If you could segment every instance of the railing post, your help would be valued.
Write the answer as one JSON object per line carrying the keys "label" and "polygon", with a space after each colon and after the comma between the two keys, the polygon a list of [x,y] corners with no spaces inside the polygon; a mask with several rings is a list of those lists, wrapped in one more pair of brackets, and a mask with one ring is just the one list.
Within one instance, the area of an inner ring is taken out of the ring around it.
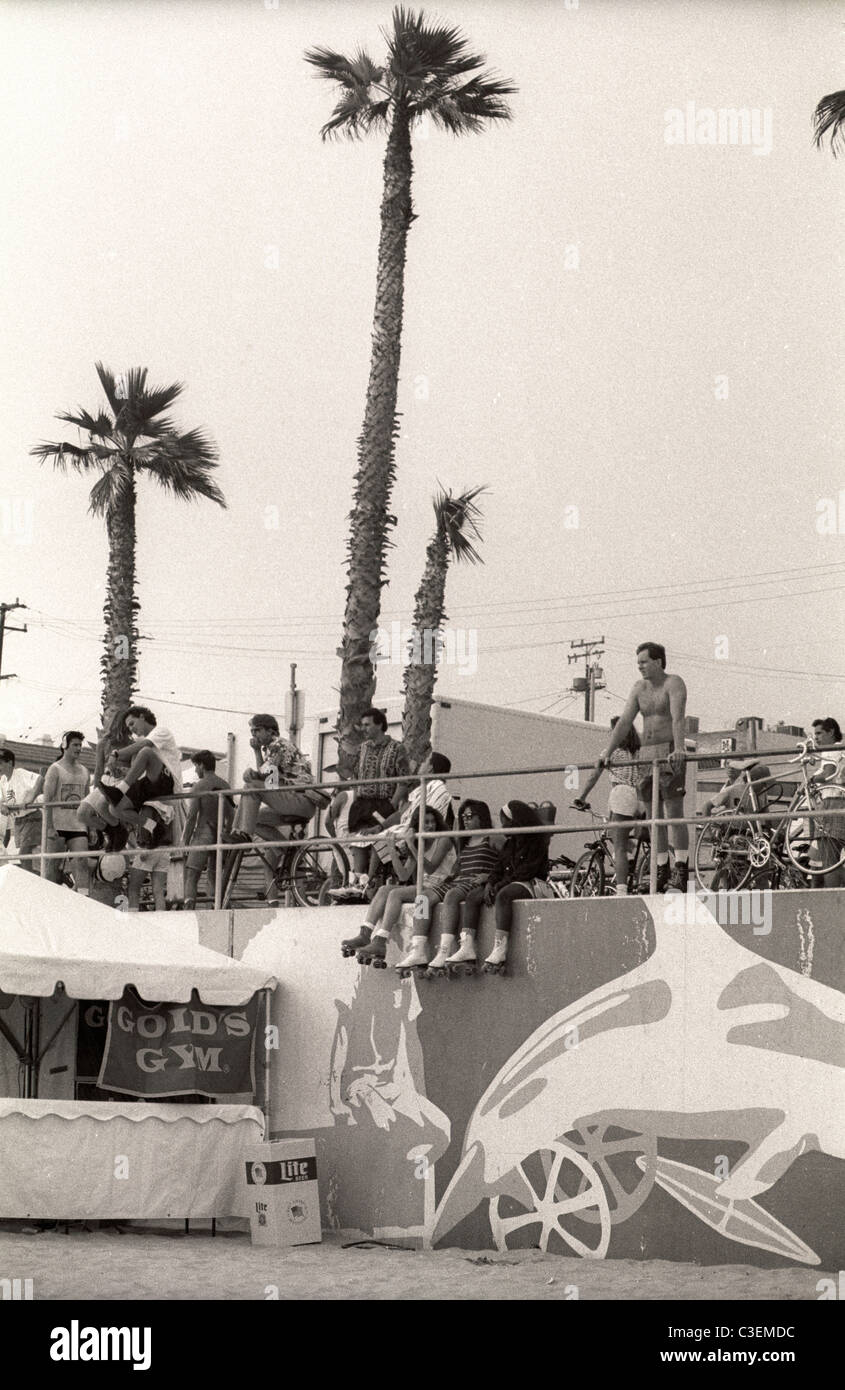
{"label": "railing post", "polygon": [[[424,836],[426,809],[426,779],[424,775],[420,778],[420,787],[421,791],[418,810],[417,851],[416,880],[416,898],[418,902],[421,897],[423,889],[425,844]],[[415,902],[415,915],[417,910]]]}
{"label": "railing post", "polygon": [[40,877],[45,877],[45,858],[47,842],[47,807],[45,805],[42,811],[42,820],[40,849],[39,872]]}
{"label": "railing post", "polygon": [[650,858],[649,891],[650,895],[655,895],[657,891],[658,868],[657,853],[657,828],[655,823],[659,816],[660,798],[659,773],[659,760],[656,756],[652,761],[652,783],[651,806],[650,840],[651,848]]}
{"label": "railing post", "polygon": [[215,852],[215,879],[214,906],[215,910],[220,909],[222,901],[222,834],[224,803],[224,795],[219,795],[217,801],[216,847]]}

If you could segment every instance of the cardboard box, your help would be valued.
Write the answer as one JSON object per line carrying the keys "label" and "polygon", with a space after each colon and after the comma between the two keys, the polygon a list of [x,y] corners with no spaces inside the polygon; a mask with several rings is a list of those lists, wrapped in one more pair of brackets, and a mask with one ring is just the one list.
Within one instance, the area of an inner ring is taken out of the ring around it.
{"label": "cardboard box", "polygon": [[246,1156],[245,1176],[252,1245],[284,1247],[321,1242],[320,1206],[314,1141],[307,1139],[277,1141],[251,1146]]}

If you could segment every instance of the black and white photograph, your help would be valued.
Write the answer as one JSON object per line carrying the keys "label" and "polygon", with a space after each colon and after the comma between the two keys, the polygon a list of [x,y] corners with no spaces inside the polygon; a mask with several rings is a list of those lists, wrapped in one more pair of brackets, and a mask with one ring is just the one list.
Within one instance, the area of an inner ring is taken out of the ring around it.
{"label": "black and white photograph", "polygon": [[[488,1305],[561,1301],[582,1358],[659,1375],[674,1363],[788,1364],[805,1375],[830,1324],[823,1303],[845,1300],[845,655],[845,396],[845,4],[832,0],[114,0],[3,0],[0,498],[0,1302],[45,1319],[37,1362],[48,1375],[96,1362],[162,1376],[215,1349],[205,1304],[224,1302],[260,1342],[293,1323],[239,1305],[415,1302]],[[167,1305],[178,1331],[176,1362],[155,1320]],[[643,1329],[610,1337],[609,1302]]]}

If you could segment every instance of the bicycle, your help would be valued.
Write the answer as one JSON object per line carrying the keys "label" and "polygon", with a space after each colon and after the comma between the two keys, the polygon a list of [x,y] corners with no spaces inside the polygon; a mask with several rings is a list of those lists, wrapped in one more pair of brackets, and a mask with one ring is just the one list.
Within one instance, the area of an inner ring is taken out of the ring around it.
{"label": "bicycle", "polygon": [[281,856],[276,867],[262,850],[262,840],[234,841],[231,848],[223,853],[221,906],[228,907],[244,857],[255,853],[272,876],[268,896],[283,898],[290,894],[298,906],[314,907],[326,904],[326,893],[333,883],[333,874],[342,875],[341,882],[347,883],[350,870],[349,862],[340,846],[328,844],[305,845],[298,843],[307,838],[308,821],[293,817],[282,817],[279,824],[291,826],[291,837],[276,851]]}
{"label": "bicycle", "polygon": [[[584,852],[576,862],[571,876],[570,893],[571,898],[615,895],[616,887],[613,846],[609,827],[612,823],[594,813],[588,803],[579,801],[573,804],[573,809],[589,811],[594,823],[601,826],[597,839],[588,843]],[[647,894],[649,890],[650,862],[649,830],[644,824],[635,834],[634,856],[629,861],[627,888],[630,894]]]}
{"label": "bicycle", "polygon": [[[823,819],[814,824],[814,815],[826,810],[826,802],[809,778],[807,769],[818,761],[814,741],[810,739],[799,745],[798,755],[787,762],[801,766],[802,782],[796,788],[780,820],[761,822],[759,818],[767,805],[776,803],[783,795],[771,796],[772,789],[781,785],[776,778],[754,783],[749,774],[750,768],[744,769],[737,781],[745,783],[738,804],[724,813],[715,815],[702,829],[696,841],[694,864],[696,880],[705,891],[741,891],[754,876],[755,882],[768,879],[768,887],[806,887],[809,880],[827,874],[845,862],[845,844],[828,827],[831,821]],[[810,860],[812,840],[825,850],[820,863]],[[806,834],[796,833],[806,823]]]}

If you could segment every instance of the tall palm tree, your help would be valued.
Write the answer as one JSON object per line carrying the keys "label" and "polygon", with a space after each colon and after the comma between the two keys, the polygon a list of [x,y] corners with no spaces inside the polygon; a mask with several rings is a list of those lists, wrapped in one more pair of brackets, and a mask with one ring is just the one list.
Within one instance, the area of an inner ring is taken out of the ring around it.
{"label": "tall palm tree", "polygon": [[403,740],[412,763],[420,762],[431,749],[431,710],[437,674],[438,642],[445,620],[445,591],[450,561],[476,563],[483,562],[472,542],[481,538],[479,524],[481,513],[475,499],[488,489],[480,485],[456,497],[440,488],[434,498],[435,529],[427,547],[425,569],[415,597],[413,637],[403,680],[405,694]]}
{"label": "tall palm tree", "polygon": [[835,158],[839,149],[845,146],[845,90],[827,95],[820,100],[814,113],[814,124],[815,128],[814,143],[820,148],[824,138],[829,132],[832,152]]}
{"label": "tall palm tree", "polygon": [[109,547],[105,604],[105,648],[100,662],[103,676],[102,725],[107,728],[115,715],[130,704],[136,686],[138,651],[136,580],[136,478],[147,474],[166,491],[187,502],[203,496],[225,507],[224,496],[210,475],[217,466],[217,448],[199,429],[180,434],[164,413],[182,393],[184,386],[179,382],[163,388],[146,388],[147,368],[132,368],[117,380],[109,370],[97,362],[96,368],[111,414],[101,408],[95,417],[81,407],[74,413],[61,411],[55,417],[87,433],[87,443],[81,446],[68,443],[41,443],[30,454],[64,471],[100,474],[90,493],[89,512],[105,518]]}
{"label": "tall palm tree", "polygon": [[375,669],[371,658],[372,636],[378,625],[389,532],[396,522],[389,509],[395,474],[394,449],[398,426],[396,407],[400,361],[407,234],[413,219],[411,129],[424,119],[455,135],[481,131],[489,121],[510,119],[511,113],[504,99],[517,88],[488,72],[478,72],[486,60],[468,49],[468,41],[457,28],[427,22],[426,15],[397,7],[392,13],[392,27],[382,31],[387,51],[380,65],[360,48],[352,58],[321,47],[307,51],[306,60],[341,90],[332,115],[321,131],[323,139],[342,134],[355,139],[374,130],[387,132],[370,369],[363,423],[357,446],[358,459],[348,550],[348,583],[342,642],[338,652],[342,659],[338,735],[340,776],[354,775],[358,719],[375,695]]}

